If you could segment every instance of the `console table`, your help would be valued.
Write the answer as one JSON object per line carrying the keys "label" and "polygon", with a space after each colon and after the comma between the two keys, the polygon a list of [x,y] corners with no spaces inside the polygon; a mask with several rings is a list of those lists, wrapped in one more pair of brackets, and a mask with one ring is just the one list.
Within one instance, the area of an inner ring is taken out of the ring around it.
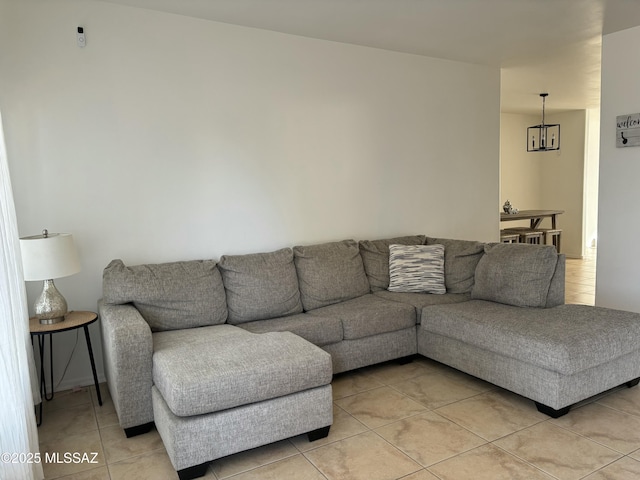
{"label": "console table", "polygon": [[562,210],[522,210],[517,213],[511,214],[500,212],[500,221],[530,220],[530,229],[537,229],[544,218],[551,218],[552,229],[556,229],[556,216],[565,212]]}

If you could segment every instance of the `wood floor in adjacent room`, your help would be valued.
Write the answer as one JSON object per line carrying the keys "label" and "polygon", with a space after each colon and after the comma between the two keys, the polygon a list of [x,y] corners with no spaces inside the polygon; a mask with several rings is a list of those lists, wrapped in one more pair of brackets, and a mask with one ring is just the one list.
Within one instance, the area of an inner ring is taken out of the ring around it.
{"label": "wood floor in adjacent room", "polygon": [[[392,362],[338,375],[333,379],[334,423],[328,438],[310,444],[304,435],[215,461],[210,466],[205,479],[262,480],[378,480],[393,479],[416,480],[528,480],[545,479],[630,480],[640,478],[640,388],[618,388],[582,403],[564,417],[555,420],[539,413],[531,401],[432,361],[421,357],[404,366]],[[94,386],[76,392],[59,392],[51,402],[46,402],[43,426],[39,427],[41,452],[97,452],[98,464],[44,464],[46,479],[85,480],[169,480],[178,479],[156,430],[127,440],[117,419],[106,385],[102,384],[104,406],[98,406]],[[567,303],[593,303],[595,252],[583,260],[567,259]]]}

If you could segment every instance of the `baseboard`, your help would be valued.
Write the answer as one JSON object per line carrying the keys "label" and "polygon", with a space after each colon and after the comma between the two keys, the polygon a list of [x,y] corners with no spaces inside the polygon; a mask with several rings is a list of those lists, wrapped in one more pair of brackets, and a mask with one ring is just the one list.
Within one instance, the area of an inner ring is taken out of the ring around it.
{"label": "baseboard", "polygon": [[[87,376],[79,377],[68,379],[63,379],[59,386],[56,387],[54,391],[59,392],[72,389],[78,387],[89,387],[94,385],[94,380],[92,375]],[[103,375],[98,375],[98,383],[105,383],[107,378]]]}

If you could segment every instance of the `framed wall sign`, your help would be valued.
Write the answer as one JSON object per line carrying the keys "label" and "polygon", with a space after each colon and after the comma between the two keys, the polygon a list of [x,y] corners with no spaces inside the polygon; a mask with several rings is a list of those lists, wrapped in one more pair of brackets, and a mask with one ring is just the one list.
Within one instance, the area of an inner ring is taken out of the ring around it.
{"label": "framed wall sign", "polygon": [[616,117],[616,147],[621,148],[621,147],[640,146],[640,113],[633,114],[621,115]]}

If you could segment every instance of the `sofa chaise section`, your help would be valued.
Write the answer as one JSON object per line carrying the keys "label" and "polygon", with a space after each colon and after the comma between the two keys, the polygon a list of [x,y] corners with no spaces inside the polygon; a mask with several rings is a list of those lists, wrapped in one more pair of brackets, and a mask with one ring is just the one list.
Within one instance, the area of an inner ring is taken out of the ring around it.
{"label": "sofa chaise section", "polygon": [[[128,267],[116,259],[105,270],[103,278],[104,298],[99,307],[101,316],[109,385],[121,424],[127,436],[142,433],[155,424],[172,463],[182,480],[204,475],[208,462],[219,457],[304,433],[312,440],[326,436],[332,423],[331,358],[329,354],[301,337],[289,332],[254,334],[226,321],[240,323],[257,319],[267,311],[269,315],[295,315],[301,308],[299,297],[286,284],[267,282],[270,289],[267,293],[255,290],[262,280],[258,274],[246,292],[253,292],[250,302],[240,303],[229,294],[231,309],[227,310],[227,296],[219,268],[214,261],[192,261]],[[266,270],[295,272],[290,250],[249,258],[248,263],[262,263],[261,274]]]}
{"label": "sofa chaise section", "polygon": [[[429,307],[423,310],[421,324],[418,329],[418,349],[421,354],[534,400],[540,411],[555,417],[568,413],[571,405],[615,386],[634,381],[640,374],[640,314],[580,305],[555,304],[562,294],[555,290],[563,289],[556,277],[563,274],[564,257],[557,255],[552,247],[533,247],[526,245],[490,245],[478,267],[471,301],[453,305]],[[516,270],[514,262],[523,264]]]}
{"label": "sofa chaise section", "polygon": [[103,297],[98,306],[101,322],[105,367],[109,388],[120,423],[128,437],[147,431],[152,427],[153,411],[151,396],[152,374],[153,332],[169,330],[181,330],[205,326],[224,324],[227,318],[226,300],[221,277],[215,262],[211,260],[176,262],[128,267],[120,260],[113,260],[103,271]]}
{"label": "sofa chaise section", "polygon": [[533,400],[542,412],[555,417],[565,414],[573,404],[614,387],[633,381],[640,376],[640,314],[583,305],[564,305],[542,310],[505,305],[478,300],[446,307],[433,307],[424,312],[422,323],[418,332],[418,349],[421,354]]}
{"label": "sofa chaise section", "polygon": [[219,325],[182,330],[154,332],[153,379],[152,400],[155,423],[174,467],[181,478],[190,478],[204,474],[210,461],[231,454],[308,432],[311,440],[328,434],[329,427],[333,423],[331,385],[332,373],[330,355],[298,336],[288,332],[254,334],[231,325]]}
{"label": "sofa chaise section", "polygon": [[278,397],[328,384],[331,380],[330,360],[328,355],[296,335],[286,332],[274,332],[263,334],[254,334],[230,325],[221,325],[192,329],[154,333],[153,382],[174,414],[183,417],[224,410],[251,403]]}

